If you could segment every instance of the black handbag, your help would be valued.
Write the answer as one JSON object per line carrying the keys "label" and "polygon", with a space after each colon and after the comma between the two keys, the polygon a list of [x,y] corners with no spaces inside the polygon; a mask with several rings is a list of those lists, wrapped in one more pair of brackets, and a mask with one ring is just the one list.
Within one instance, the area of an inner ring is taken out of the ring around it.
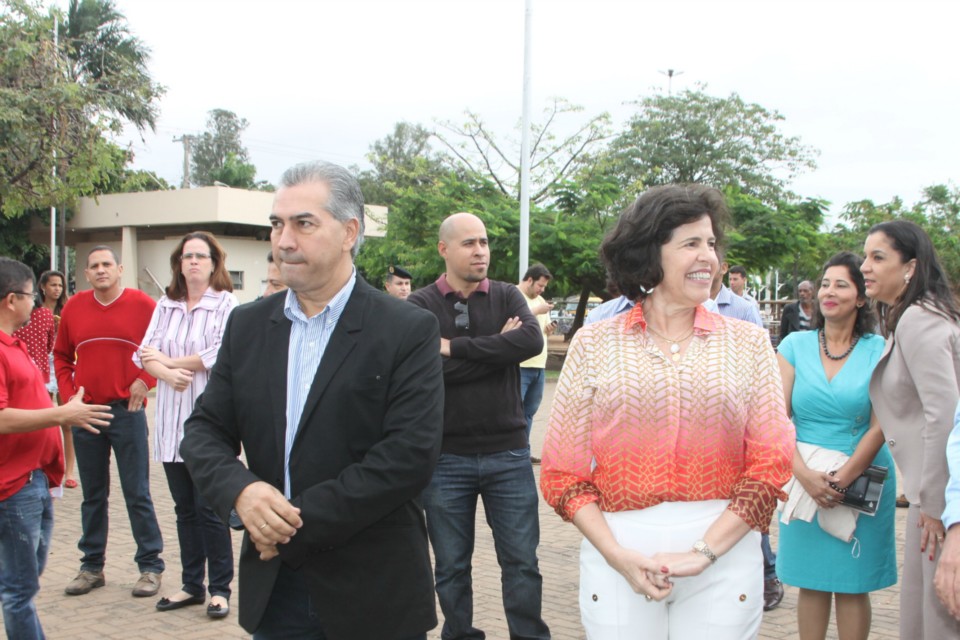
{"label": "black handbag", "polygon": [[843,494],[842,504],[868,515],[875,515],[882,495],[884,483],[888,473],[888,468],[875,465],[871,465],[846,488],[842,489],[831,483],[831,487]]}

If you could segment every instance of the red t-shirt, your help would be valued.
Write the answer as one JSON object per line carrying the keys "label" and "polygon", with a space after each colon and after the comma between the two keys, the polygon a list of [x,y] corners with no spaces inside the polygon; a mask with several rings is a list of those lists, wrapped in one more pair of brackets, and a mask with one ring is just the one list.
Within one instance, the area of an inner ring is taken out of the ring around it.
{"label": "red t-shirt", "polygon": [[32,312],[29,323],[14,332],[13,337],[21,340],[25,343],[29,355],[40,371],[46,384],[50,382],[50,361],[49,356],[52,352],[54,346],[56,334],[55,321],[52,311],[48,308],[41,305],[35,307]]}
{"label": "red t-shirt", "polygon": [[[64,470],[63,446],[61,432],[57,424],[50,427],[26,433],[0,434],[0,501],[5,500],[16,493],[24,486],[31,471],[42,469],[46,475],[50,486],[59,486],[63,478]],[[28,354],[23,342],[0,331],[0,411],[9,408],[33,410],[53,407],[40,373]]]}

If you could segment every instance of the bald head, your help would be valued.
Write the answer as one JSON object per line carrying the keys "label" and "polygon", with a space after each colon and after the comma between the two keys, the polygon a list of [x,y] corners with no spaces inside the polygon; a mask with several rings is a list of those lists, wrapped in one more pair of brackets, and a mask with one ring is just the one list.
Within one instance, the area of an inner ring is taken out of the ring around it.
{"label": "bald head", "polygon": [[477,216],[463,211],[450,216],[441,223],[439,233],[438,251],[445,261],[447,282],[455,289],[463,293],[470,292],[487,277],[489,262],[489,253],[488,240],[484,224]]}

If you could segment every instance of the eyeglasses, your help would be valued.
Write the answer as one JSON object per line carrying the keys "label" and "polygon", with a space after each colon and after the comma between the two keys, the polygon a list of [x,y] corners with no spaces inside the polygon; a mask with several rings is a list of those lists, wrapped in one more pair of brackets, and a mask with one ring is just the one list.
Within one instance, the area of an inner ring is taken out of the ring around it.
{"label": "eyeglasses", "polygon": [[454,309],[459,313],[455,318],[455,325],[457,329],[464,330],[469,330],[469,323],[468,304],[465,302],[456,302],[454,305]]}
{"label": "eyeglasses", "polygon": [[203,260],[210,259],[211,255],[208,253],[195,253],[191,252],[189,253],[185,253],[181,255],[181,261],[190,261],[194,259]]}
{"label": "eyeglasses", "polygon": [[27,296],[34,300],[35,294],[34,292],[11,291],[3,296],[4,298],[8,295],[12,294],[20,296]]}

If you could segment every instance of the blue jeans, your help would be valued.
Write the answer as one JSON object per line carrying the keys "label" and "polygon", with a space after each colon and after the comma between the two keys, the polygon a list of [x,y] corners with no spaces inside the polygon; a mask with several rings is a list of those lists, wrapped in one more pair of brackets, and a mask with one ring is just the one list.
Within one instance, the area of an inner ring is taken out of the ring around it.
{"label": "blue jeans", "polygon": [[768,580],[777,578],[776,569],[776,555],[772,550],[769,539],[769,534],[762,534],[761,541],[761,547],[763,555],[764,571],[764,580]]}
{"label": "blue jeans", "polygon": [[542,400],[545,382],[545,369],[539,368],[532,368],[520,367],[521,393],[521,399],[525,416],[527,422],[526,431],[528,445],[529,447],[533,419],[538,410]]}
{"label": "blue jeans", "polygon": [[[253,634],[253,640],[327,640],[320,619],[312,604],[308,583],[303,571],[296,571],[282,563],[261,623]],[[425,632],[404,640],[426,640]]]}
{"label": "blue jeans", "polygon": [[0,502],[0,597],[6,634],[8,638],[22,640],[45,639],[36,610],[34,599],[39,590],[39,577],[45,568],[53,527],[53,507],[46,476],[38,470],[33,472],[31,480],[15,494]]}
{"label": "blue jeans", "polygon": [[231,533],[227,527],[211,508],[204,503],[184,463],[164,462],[163,466],[171,494],[174,500],[181,559],[183,591],[194,596],[204,596],[205,565],[209,564],[209,592],[211,596],[221,596],[229,600],[231,593],[231,584],[234,574],[234,568]]}
{"label": "blue jeans", "polygon": [[422,497],[426,514],[428,531],[435,558],[436,590],[445,620],[441,636],[444,640],[485,638],[484,632],[473,627],[472,555],[474,546],[477,497],[482,497],[487,521],[492,530],[498,562],[501,568],[502,598],[511,639],[550,638],[549,630],[541,617],[542,583],[536,552],[539,541],[538,494],[532,468],[529,462],[529,448],[487,454],[459,455],[442,453],[430,482]]}
{"label": "blue jeans", "polygon": [[141,572],[163,573],[164,565],[160,555],[164,547],[151,496],[149,480],[149,454],[146,416],[143,409],[133,412],[127,411],[127,401],[110,403],[113,417],[109,426],[102,428],[99,435],[78,427],[72,428],[77,463],[83,494],[81,509],[82,534],[78,546],[82,553],[81,570],[95,572],[103,571],[108,529],[108,500],[110,489],[110,457],[112,449],[115,456],[119,477],[134,538],[137,545],[135,560]]}

